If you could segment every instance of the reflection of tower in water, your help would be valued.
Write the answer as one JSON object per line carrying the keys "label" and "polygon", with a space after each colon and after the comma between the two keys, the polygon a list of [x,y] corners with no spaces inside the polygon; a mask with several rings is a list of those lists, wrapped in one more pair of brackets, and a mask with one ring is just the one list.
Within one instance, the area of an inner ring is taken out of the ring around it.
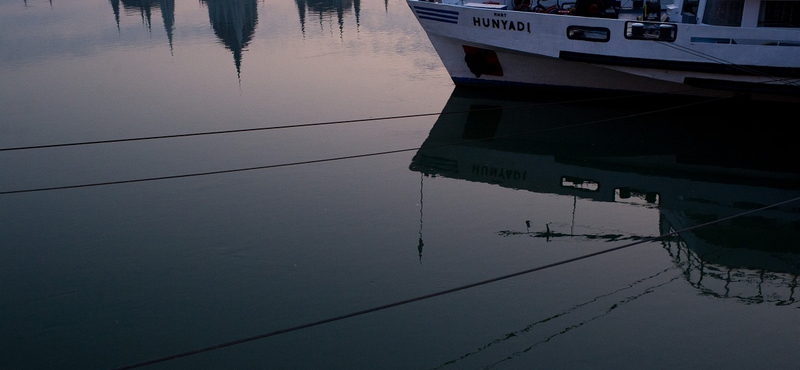
{"label": "reflection of tower in water", "polygon": [[126,14],[130,15],[138,13],[141,17],[142,21],[149,30],[151,29],[151,19],[153,10],[160,10],[164,24],[165,30],[167,34],[171,51],[173,44],[174,16],[175,9],[174,0],[110,0],[115,17],[118,30],[120,29],[120,1],[122,4],[122,8]]}
{"label": "reflection of tower in water", "polygon": [[343,35],[345,14],[352,8],[355,15],[357,29],[360,25],[360,0],[296,0],[301,26],[301,31],[305,36],[306,11],[317,14],[321,29],[323,26],[323,21],[327,19],[330,20],[332,15],[336,13],[337,24],[339,29],[340,37]]}
{"label": "reflection of tower in water", "polygon": [[[24,0],[23,2],[25,7],[29,7],[28,6],[27,0]],[[49,4],[51,8],[53,7],[52,0],[49,0]]]}
{"label": "reflection of tower in water", "polygon": [[257,24],[257,0],[201,0],[208,8],[210,22],[214,31],[218,38],[222,41],[226,48],[232,51],[238,77],[241,73],[242,54],[251,40]]}
{"label": "reflection of tower in water", "polygon": [[[216,36],[220,39],[227,49],[232,51],[238,77],[241,73],[242,54],[252,39],[257,23],[257,0],[201,0],[201,4],[205,4],[208,8],[210,22]],[[118,30],[120,29],[120,14],[122,9],[126,15],[140,15],[143,24],[150,30],[152,23],[152,13],[160,10],[162,16],[171,51],[173,50],[173,35],[175,20],[175,5],[174,0],[110,0],[115,17]]]}

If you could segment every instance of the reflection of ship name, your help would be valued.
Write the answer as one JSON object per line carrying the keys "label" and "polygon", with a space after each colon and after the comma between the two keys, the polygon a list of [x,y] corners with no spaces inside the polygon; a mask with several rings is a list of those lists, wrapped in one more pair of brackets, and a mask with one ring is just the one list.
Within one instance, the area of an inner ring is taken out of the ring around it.
{"label": "reflection of ship name", "polygon": [[475,175],[492,177],[500,179],[525,180],[526,178],[526,171],[521,172],[516,170],[499,167],[495,167],[486,165],[472,164],[472,173]]}

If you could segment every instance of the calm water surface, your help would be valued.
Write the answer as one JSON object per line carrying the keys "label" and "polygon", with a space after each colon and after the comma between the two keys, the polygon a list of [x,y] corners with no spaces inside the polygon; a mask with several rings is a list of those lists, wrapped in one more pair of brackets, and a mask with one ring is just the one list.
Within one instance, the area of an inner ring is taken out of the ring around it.
{"label": "calm water surface", "polygon": [[[0,152],[0,369],[108,369],[298,325],[491,278],[641,240],[800,196],[795,143],[779,134],[781,108],[742,101],[712,103],[643,115],[645,111],[697,102],[647,97],[578,102],[568,96],[493,95],[455,89],[404,1],[248,0],[72,1],[0,0],[0,149],[51,144],[153,136],[428,113],[411,118],[227,134]],[[342,321],[150,366],[154,369],[609,369],[796,368],[800,360],[800,205],[793,203],[705,228],[501,282]],[[396,150],[389,154],[271,168],[253,168]],[[732,126],[753,119],[760,130],[732,131]],[[173,178],[177,176],[239,169],[243,171]]]}

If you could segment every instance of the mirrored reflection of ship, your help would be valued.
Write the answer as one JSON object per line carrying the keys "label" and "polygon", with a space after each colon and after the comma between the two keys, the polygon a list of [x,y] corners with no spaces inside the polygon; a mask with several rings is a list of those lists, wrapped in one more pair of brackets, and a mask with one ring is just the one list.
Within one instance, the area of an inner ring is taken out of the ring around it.
{"label": "mirrored reflection of ship", "polygon": [[[539,193],[566,195],[602,202],[611,202],[658,209],[661,234],[730,216],[800,196],[800,166],[780,148],[794,147],[791,141],[765,126],[753,131],[734,128],[736,122],[774,122],[777,128],[783,112],[771,105],[757,106],[730,101],[699,104],[686,108],[665,111],[659,110],[670,104],[676,106],[697,101],[658,101],[659,112],[644,115],[653,104],[646,98],[637,101],[617,99],[575,104],[540,101],[500,100],[457,89],[451,97],[422,147],[413,158],[410,169],[426,176],[437,176],[491,184]],[[662,244],[687,281],[705,295],[734,299],[746,303],[790,304],[796,302],[800,271],[800,202],[795,202],[685,233]],[[755,115],[760,118],[756,121],[746,121]]]}
{"label": "mirrored reflection of ship", "polygon": [[325,21],[332,21],[335,14],[340,37],[343,37],[345,15],[351,11],[354,13],[357,29],[360,25],[360,10],[361,12],[360,0],[296,0],[301,26],[301,31],[304,36],[306,31],[307,12],[316,16],[321,28],[324,28]]}

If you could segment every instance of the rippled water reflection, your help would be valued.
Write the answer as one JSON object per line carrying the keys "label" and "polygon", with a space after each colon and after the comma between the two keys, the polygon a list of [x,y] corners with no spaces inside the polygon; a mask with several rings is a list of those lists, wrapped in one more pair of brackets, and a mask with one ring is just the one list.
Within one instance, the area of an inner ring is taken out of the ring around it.
{"label": "rippled water reflection", "polygon": [[[456,90],[403,1],[39,1],[0,1],[0,148],[264,127],[425,113],[417,117],[298,128],[0,152],[0,328],[0,364],[9,369],[59,369],[111,368],[297,325],[490,278],[637,241],[797,197],[800,178],[789,135],[782,135],[785,107],[743,101],[710,103],[649,97],[612,98],[578,102],[576,96],[499,95]],[[656,368],[794,368],[800,359],[797,290],[800,265],[798,204],[792,203],[706,228],[532,274],[401,307],[157,365],[149,368],[398,368]],[[286,164],[383,152],[396,153],[297,165]],[[759,122],[758,129],[732,130],[739,123]],[[61,190],[18,192],[62,186]]]}

